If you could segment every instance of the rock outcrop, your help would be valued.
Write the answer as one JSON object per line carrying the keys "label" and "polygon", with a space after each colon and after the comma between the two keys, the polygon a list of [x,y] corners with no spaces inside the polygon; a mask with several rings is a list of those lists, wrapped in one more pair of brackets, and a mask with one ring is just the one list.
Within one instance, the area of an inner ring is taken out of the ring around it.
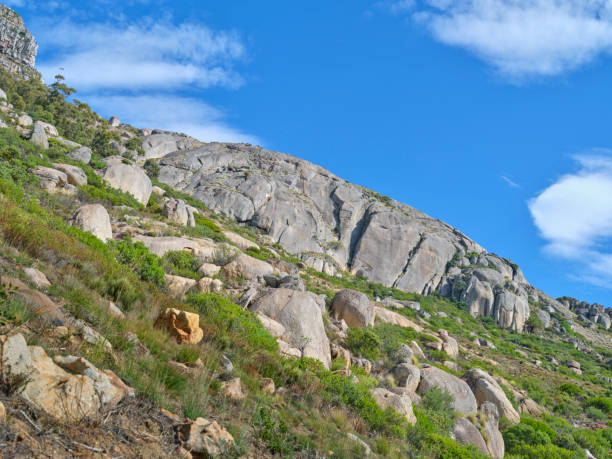
{"label": "rock outcrop", "polygon": [[324,327],[322,314],[315,295],[309,292],[280,288],[267,291],[250,306],[250,310],[266,317],[280,324],[282,328],[276,326],[277,333],[283,333],[278,337],[293,348],[299,350],[301,357],[310,357],[320,360],[328,369],[331,364],[330,346]]}
{"label": "rock outcrop", "polygon": [[179,343],[196,344],[202,340],[203,336],[203,331],[199,326],[199,322],[200,318],[198,314],[186,312],[171,308],[168,308],[161,313],[155,324],[158,327],[164,328],[173,334],[173,335]]}
{"label": "rock outcrop", "polygon": [[0,5],[0,66],[5,69],[13,73],[28,77],[37,73],[35,69],[35,61],[38,49],[38,46],[33,36],[26,28],[22,18],[16,13],[5,5]]}
{"label": "rock outcrop", "polygon": [[505,417],[513,424],[520,423],[520,416],[514,408],[501,387],[489,374],[480,369],[475,369],[469,370],[465,377],[466,381],[472,390],[479,406],[486,402],[492,403],[497,408],[497,412],[500,417]]}
{"label": "rock outcrop", "polygon": [[387,286],[421,294],[438,293],[467,303],[473,316],[491,316],[502,326],[521,332],[530,312],[527,301],[529,286],[518,267],[508,260],[489,253],[454,228],[411,207],[347,182],[320,167],[291,156],[244,144],[210,143],[191,150],[175,151],[160,159],[160,180],[197,198],[210,208],[265,232],[289,252],[303,259],[307,265],[331,274],[339,269],[346,269]]}
{"label": "rock outcrop", "polygon": [[335,295],[332,306],[332,315],[337,320],[344,320],[350,327],[364,328],[374,323],[375,311],[367,295],[361,292],[347,289],[339,292]]}
{"label": "rock outcrop", "polygon": [[144,170],[134,165],[121,163],[111,163],[104,171],[102,177],[111,187],[128,193],[134,197],[137,201],[146,206],[152,192],[152,185],[151,181],[144,171]]}

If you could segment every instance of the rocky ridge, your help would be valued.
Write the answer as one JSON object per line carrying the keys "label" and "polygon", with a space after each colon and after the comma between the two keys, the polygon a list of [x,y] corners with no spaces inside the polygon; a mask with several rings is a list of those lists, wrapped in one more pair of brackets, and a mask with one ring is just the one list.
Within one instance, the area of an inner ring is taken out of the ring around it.
{"label": "rocky ridge", "polygon": [[38,72],[35,69],[35,62],[38,46],[32,34],[27,30],[21,17],[11,9],[4,5],[0,5],[0,67],[23,76],[29,76]]}

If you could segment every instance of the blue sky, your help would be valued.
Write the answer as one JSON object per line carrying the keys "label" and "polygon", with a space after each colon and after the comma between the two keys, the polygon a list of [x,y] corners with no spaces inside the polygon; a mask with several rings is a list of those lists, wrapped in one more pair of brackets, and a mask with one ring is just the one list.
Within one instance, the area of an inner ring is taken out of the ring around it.
{"label": "blue sky", "polygon": [[140,127],[160,127],[187,132],[204,140],[247,141],[310,160],[347,179],[407,203],[453,225],[491,251],[518,262],[530,282],[553,296],[567,295],[612,306],[612,147],[610,110],[612,95],[612,6],[608,0],[312,0],[308,2],[257,1],[53,1],[31,7],[32,2],[8,1],[24,18],[40,43],[38,66],[48,78],[62,69],[68,83],[79,90],[78,98],[89,103],[104,116],[116,115]]}

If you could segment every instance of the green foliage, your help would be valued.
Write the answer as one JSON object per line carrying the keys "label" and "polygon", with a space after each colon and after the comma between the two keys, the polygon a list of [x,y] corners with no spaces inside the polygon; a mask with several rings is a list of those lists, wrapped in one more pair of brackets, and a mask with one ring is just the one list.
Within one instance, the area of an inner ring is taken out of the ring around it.
{"label": "green foliage", "polygon": [[448,435],[454,425],[454,419],[453,417],[454,411],[452,406],[453,400],[452,396],[447,392],[438,388],[434,388],[426,393],[423,397],[420,408],[427,418],[434,432],[443,435]]}
{"label": "green foliage", "polygon": [[275,416],[268,408],[261,406],[255,413],[254,422],[258,437],[264,442],[271,453],[281,455],[281,457],[287,457],[296,451],[301,451],[307,447],[307,439],[300,438],[290,432],[286,424]]}
{"label": "green foliage", "polygon": [[151,159],[147,159],[144,164],[143,168],[147,174],[151,179],[157,179],[159,175],[160,171],[160,167],[159,165],[155,160]]}
{"label": "green foliage", "polygon": [[608,414],[612,413],[612,398],[600,396],[591,398],[586,401],[585,404],[586,407],[594,407]]}
{"label": "green foliage", "polygon": [[251,247],[247,249],[245,253],[250,256],[257,259],[261,260],[266,261],[273,257],[273,255],[271,251],[264,247],[261,248]]}
{"label": "green foliage", "polygon": [[187,301],[201,314],[207,318],[207,322],[212,325],[210,332],[212,333],[211,338],[226,348],[232,344],[228,342],[228,332],[232,332],[254,349],[261,349],[272,352],[279,348],[275,338],[266,331],[253,313],[244,310],[238,305],[223,296],[211,293],[189,295]]}
{"label": "green foliage", "polygon": [[[503,434],[506,450],[509,453],[513,453],[517,450],[521,449],[524,445],[532,446],[541,445],[547,445],[553,443],[550,434],[551,429],[545,424],[538,421],[534,423],[532,422],[526,422],[526,418],[522,418],[520,423],[513,426],[504,431]],[[546,429],[542,427],[546,425]]]}
{"label": "green foliage", "polygon": [[571,396],[577,396],[583,394],[583,390],[577,385],[573,383],[564,383],[559,386],[559,391],[563,392]]}
{"label": "green foliage", "polygon": [[201,263],[196,258],[191,252],[185,251],[169,251],[162,258],[163,269],[170,274],[193,279],[199,279],[197,271]]}
{"label": "green foliage", "polygon": [[201,238],[209,238],[216,242],[227,242],[227,239],[218,225],[214,221],[199,214],[194,215],[196,226],[194,227],[187,227],[183,228],[183,233],[189,236]]}
{"label": "green foliage", "polygon": [[113,155],[117,153],[117,151],[110,147],[110,142],[117,139],[116,134],[112,132],[105,127],[96,129],[95,133],[91,142],[91,147],[94,152],[99,155],[103,157],[107,157]]}
{"label": "green foliage", "polygon": [[133,243],[131,240],[127,239],[119,242],[113,241],[109,242],[110,247],[118,262],[128,266],[138,274],[142,280],[154,283],[155,285],[162,286],[164,279],[164,272],[161,266],[160,259],[155,255],[150,253],[146,246],[141,242]]}
{"label": "green foliage", "polygon": [[371,360],[378,360],[381,356],[380,348],[382,343],[377,334],[370,328],[350,328],[347,335],[346,346],[352,353]]}

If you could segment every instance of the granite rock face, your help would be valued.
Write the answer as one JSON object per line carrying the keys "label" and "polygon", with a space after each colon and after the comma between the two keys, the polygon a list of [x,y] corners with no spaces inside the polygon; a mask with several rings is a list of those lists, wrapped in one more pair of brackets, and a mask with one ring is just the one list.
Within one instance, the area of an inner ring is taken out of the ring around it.
{"label": "granite rock face", "polygon": [[33,36],[26,28],[22,18],[12,10],[6,6],[0,4],[0,67],[9,71],[24,76],[28,76],[33,73],[36,74],[35,65],[35,61],[38,49],[38,46]]}
{"label": "granite rock face", "polygon": [[308,265],[332,275],[340,269],[346,269],[389,287],[427,295],[435,292],[466,303],[474,316],[490,316],[500,325],[521,332],[530,313],[528,299],[532,289],[517,266],[510,261],[490,253],[454,228],[413,208],[346,181],[324,169],[301,159],[246,144],[206,143],[195,149],[178,151],[165,155],[160,161],[160,181],[190,194],[210,208],[264,232]]}

